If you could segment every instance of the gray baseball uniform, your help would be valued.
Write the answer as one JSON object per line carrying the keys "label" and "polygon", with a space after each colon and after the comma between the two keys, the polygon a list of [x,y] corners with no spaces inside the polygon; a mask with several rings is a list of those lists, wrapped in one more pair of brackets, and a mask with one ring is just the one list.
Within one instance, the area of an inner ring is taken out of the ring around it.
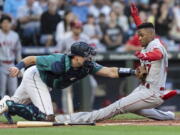
{"label": "gray baseball uniform", "polygon": [[147,66],[145,67],[149,68],[149,72],[146,78],[146,82],[145,84],[141,84],[131,93],[127,96],[123,98],[104,108],[90,112],[81,112],[68,115],[57,115],[56,117],[56,121],[61,122],[87,122],[98,121],[109,118],[115,115],[130,112],[150,118],[155,119],[163,120],[174,119],[174,115],[172,113],[166,112],[161,111],[156,109],[150,109],[156,107],[163,103],[162,97],[164,92],[160,91],[165,87],[166,78],[167,74],[166,70],[168,65],[168,59],[166,50],[158,39],[154,39],[154,40],[150,42],[146,48],[142,50],[142,54],[144,52],[149,52],[153,50],[154,48],[158,48],[161,52],[163,54],[163,58],[159,60],[148,62],[150,61],[142,61],[141,59],[141,64]]}
{"label": "gray baseball uniform", "polygon": [[5,94],[7,89],[9,94],[9,95],[13,95],[14,92],[17,87],[17,78],[13,78],[9,76],[9,74],[8,69],[13,66],[16,59],[19,62],[21,59],[21,45],[18,34],[17,33],[13,31],[9,31],[8,33],[4,33],[1,29],[0,31],[0,95],[2,98]]}

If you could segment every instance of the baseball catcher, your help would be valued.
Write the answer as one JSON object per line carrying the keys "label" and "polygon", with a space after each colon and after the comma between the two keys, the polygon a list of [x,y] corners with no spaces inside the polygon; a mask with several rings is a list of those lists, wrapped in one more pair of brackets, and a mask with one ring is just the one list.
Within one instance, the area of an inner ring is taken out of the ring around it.
{"label": "baseball catcher", "polygon": [[[29,56],[25,58],[19,63],[14,67],[9,68],[10,76],[15,77],[17,76],[22,68],[29,67],[25,72],[21,83],[12,97],[6,96],[0,101],[0,114],[7,112],[12,115],[16,114],[28,120],[41,121],[54,121],[54,115],[51,98],[49,92],[50,88],[57,89],[63,89],[67,87],[73,83],[85,77],[89,74],[94,74],[106,77],[114,78],[125,77],[135,75],[139,78],[142,79],[146,73],[145,70],[140,68],[136,70],[129,68],[105,67],[96,63],[93,59],[96,53],[95,49],[88,44],[84,42],[77,42],[71,45],[71,54],[54,54],[46,56]],[[34,64],[36,66],[30,66]]]}

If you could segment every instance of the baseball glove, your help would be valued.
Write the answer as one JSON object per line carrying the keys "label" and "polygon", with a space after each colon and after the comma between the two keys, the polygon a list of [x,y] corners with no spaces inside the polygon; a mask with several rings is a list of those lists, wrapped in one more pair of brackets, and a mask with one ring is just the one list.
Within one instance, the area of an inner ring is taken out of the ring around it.
{"label": "baseball glove", "polygon": [[140,82],[145,82],[146,77],[148,73],[148,72],[145,66],[138,66],[140,67],[136,68],[136,77],[142,81]]}

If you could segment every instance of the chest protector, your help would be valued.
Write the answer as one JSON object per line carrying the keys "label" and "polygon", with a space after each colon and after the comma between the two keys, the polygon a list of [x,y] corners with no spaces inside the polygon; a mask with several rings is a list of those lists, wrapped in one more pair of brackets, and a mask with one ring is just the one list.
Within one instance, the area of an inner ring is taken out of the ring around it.
{"label": "chest protector", "polygon": [[[90,61],[85,61],[84,65],[81,68],[75,69],[71,67],[68,71],[63,70],[65,71],[58,77],[60,78],[55,79],[53,84],[53,88],[57,89],[61,89],[65,88],[69,86],[75,82],[87,76],[87,75],[92,73],[94,65],[94,63]],[[66,67],[62,68],[65,69],[65,68]],[[65,64],[64,65],[65,67]]]}

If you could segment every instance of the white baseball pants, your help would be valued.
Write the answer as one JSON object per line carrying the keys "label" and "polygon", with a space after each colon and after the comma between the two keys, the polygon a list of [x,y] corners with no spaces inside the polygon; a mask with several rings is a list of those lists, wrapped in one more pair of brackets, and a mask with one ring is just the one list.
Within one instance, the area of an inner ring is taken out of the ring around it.
{"label": "white baseball pants", "polygon": [[51,97],[49,92],[49,88],[47,86],[41,79],[38,71],[36,67],[37,66],[33,66],[29,68],[28,68],[24,73],[22,81],[20,85],[17,89],[14,95],[14,96],[11,97],[11,99],[18,103],[25,104],[31,102],[37,107],[44,113],[48,115],[53,114],[53,109]]}

